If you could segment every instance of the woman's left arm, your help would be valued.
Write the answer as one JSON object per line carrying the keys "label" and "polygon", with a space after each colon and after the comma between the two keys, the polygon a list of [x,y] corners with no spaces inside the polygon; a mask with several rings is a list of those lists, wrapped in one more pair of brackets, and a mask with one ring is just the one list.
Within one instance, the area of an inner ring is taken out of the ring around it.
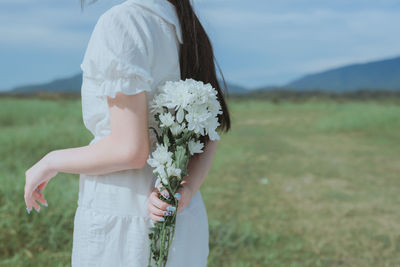
{"label": "woman's left arm", "polygon": [[34,201],[36,200],[43,204],[47,203],[42,194],[37,189],[43,191],[50,179],[57,175],[58,172],[93,175],[101,175],[122,170],[142,168],[146,163],[149,152],[149,138],[147,116],[147,108],[146,93],[143,92],[133,95],[118,93],[115,98],[107,97],[110,118],[111,134],[92,144],[86,146],[56,150],[52,151],[47,154],[38,162],[25,172],[26,177],[25,190],[25,201],[27,206],[30,210],[34,207],[40,210],[40,206]]}
{"label": "woman's left arm", "polygon": [[[178,189],[175,197],[178,197],[178,203],[177,212],[181,212],[190,202],[195,193],[199,190],[212,165],[218,142],[217,140],[211,141],[210,139],[204,148],[202,153],[196,154],[191,157],[188,163],[188,175],[184,177],[180,184],[184,185]],[[154,188],[150,196],[147,208],[149,212],[149,216],[155,221],[159,221],[164,215],[164,211],[168,211],[167,207],[171,205],[159,198],[159,193],[163,194],[167,198],[169,197],[167,189],[160,191],[161,187],[161,182],[156,188]]]}

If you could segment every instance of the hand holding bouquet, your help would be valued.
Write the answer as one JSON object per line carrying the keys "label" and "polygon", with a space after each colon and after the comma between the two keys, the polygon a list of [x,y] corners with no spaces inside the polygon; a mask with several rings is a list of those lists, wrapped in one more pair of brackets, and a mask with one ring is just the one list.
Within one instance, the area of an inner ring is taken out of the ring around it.
{"label": "hand holding bouquet", "polygon": [[[191,79],[176,81],[168,81],[160,87],[160,94],[155,96],[151,105],[151,111],[158,123],[161,133],[158,133],[156,129],[150,127],[155,133],[157,137],[157,142],[155,151],[149,157],[147,163],[154,168],[154,174],[158,177],[155,185],[160,191],[167,190],[169,198],[160,195],[160,199],[177,209],[179,200],[175,195],[178,189],[182,187],[181,182],[183,178],[188,175],[187,167],[190,157],[196,153],[202,153],[205,144],[201,141],[201,137],[207,136],[211,140],[219,140],[219,136],[216,130],[219,125],[218,118],[218,114],[222,114],[221,106],[217,98],[217,91],[211,85]],[[166,265],[168,255],[169,247],[173,239],[177,212],[170,216],[166,216],[164,221],[156,222],[150,229],[149,237],[151,241],[150,247],[149,266],[151,266],[152,259],[154,259],[158,267]]]}

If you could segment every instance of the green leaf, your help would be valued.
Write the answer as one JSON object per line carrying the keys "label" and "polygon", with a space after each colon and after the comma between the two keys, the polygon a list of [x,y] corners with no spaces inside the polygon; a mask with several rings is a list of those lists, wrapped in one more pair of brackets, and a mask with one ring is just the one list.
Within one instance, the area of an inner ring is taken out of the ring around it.
{"label": "green leaf", "polygon": [[168,135],[164,134],[163,137],[163,144],[168,147],[170,146],[170,144],[169,140]]}
{"label": "green leaf", "polygon": [[182,146],[178,146],[176,147],[175,156],[175,163],[177,167],[180,167],[182,162],[184,161],[184,159],[186,152],[186,148]]}

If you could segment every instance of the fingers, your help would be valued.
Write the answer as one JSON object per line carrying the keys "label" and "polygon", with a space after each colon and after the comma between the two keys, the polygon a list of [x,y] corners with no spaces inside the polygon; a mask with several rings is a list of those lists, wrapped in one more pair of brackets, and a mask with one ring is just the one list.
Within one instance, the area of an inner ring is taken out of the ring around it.
{"label": "fingers", "polygon": [[30,210],[31,212],[33,206],[32,201],[32,192],[28,190],[27,186],[25,186],[24,194],[24,198],[27,208],[28,213],[30,213]]}
{"label": "fingers", "polygon": [[43,198],[41,194],[40,194],[35,190],[32,195],[33,197],[34,208],[39,212],[40,212],[40,206],[36,201],[36,200],[40,202],[40,201],[44,201],[41,199]]}
{"label": "fingers", "polygon": [[175,193],[174,196],[178,201],[181,199],[181,194],[179,191]]}
{"label": "fingers", "polygon": [[38,212],[40,212],[40,205],[34,200],[36,200],[46,206],[47,206],[47,202],[44,198],[43,193],[39,193],[39,192],[35,190],[29,194],[29,192],[27,191],[24,196],[26,205],[27,207],[27,212],[30,213],[33,208]]}
{"label": "fingers", "polygon": [[171,205],[165,202],[158,198],[158,193],[154,191],[150,194],[149,201],[149,203],[151,203],[156,207],[162,210],[166,210],[168,206],[172,206]]}
{"label": "fingers", "polygon": [[169,215],[169,212],[167,210],[163,210],[158,208],[155,206],[150,202],[149,201],[148,207],[147,207],[150,213],[152,213],[157,216],[162,216]]}
{"label": "fingers", "polygon": [[165,221],[165,218],[161,216],[154,215],[153,213],[150,213],[149,216],[152,220],[157,222],[160,221]]}
{"label": "fingers", "polygon": [[155,221],[163,221],[166,219],[162,216],[171,216],[174,209],[171,205],[163,201],[158,198],[159,193],[155,190],[152,190],[154,191],[150,194],[149,201],[147,207],[148,210],[151,218]]}
{"label": "fingers", "polygon": [[[165,189],[161,190],[162,186],[162,185],[160,182],[157,186],[157,189],[159,193],[163,195],[166,199],[169,199],[169,193],[167,189]],[[177,193],[175,193],[174,197],[178,200],[180,200],[181,196],[181,195],[179,188]]]}
{"label": "fingers", "polygon": [[38,192],[35,191],[30,194],[32,195],[26,194],[25,196],[25,200],[27,208],[28,209],[30,210],[28,212],[29,214],[33,207],[36,211],[40,212],[40,205],[36,202],[35,201],[36,198],[39,198]]}
{"label": "fingers", "polygon": [[35,192],[33,195],[36,201],[37,201],[41,204],[47,207],[48,206],[47,201],[46,201],[42,192],[38,193],[40,192],[36,191]]}
{"label": "fingers", "polygon": [[167,189],[162,189],[164,190],[160,191],[162,187],[162,183],[159,183],[157,186],[158,191],[167,199],[169,199],[169,193]]}
{"label": "fingers", "polygon": [[47,185],[47,183],[50,181],[46,181],[44,182],[38,186],[38,189],[42,191],[44,191],[44,190]]}

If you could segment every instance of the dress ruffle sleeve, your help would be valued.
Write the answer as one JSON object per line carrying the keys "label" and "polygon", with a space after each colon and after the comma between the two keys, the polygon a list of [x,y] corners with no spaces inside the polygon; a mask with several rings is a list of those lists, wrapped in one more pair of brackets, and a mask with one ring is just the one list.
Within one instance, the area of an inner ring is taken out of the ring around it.
{"label": "dress ruffle sleeve", "polygon": [[80,66],[86,79],[94,79],[99,86],[93,90],[97,97],[105,98],[107,96],[114,98],[118,92],[132,95],[145,91],[150,91],[153,80],[151,73],[150,66],[153,46],[149,36],[146,32],[145,23],[140,17],[140,13],[135,16],[131,13],[123,13],[112,8],[100,16],[95,26],[91,36],[82,62]]}

